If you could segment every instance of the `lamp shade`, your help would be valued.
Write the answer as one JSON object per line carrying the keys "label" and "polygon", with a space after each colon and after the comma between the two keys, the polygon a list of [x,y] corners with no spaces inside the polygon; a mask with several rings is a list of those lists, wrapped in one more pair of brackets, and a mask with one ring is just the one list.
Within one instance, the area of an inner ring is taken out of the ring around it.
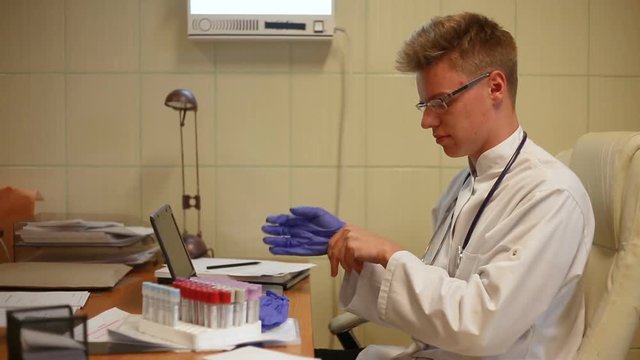
{"label": "lamp shade", "polygon": [[197,111],[198,105],[195,97],[192,92],[186,89],[176,89],[168,94],[165,100],[165,105],[172,108],[176,110]]}

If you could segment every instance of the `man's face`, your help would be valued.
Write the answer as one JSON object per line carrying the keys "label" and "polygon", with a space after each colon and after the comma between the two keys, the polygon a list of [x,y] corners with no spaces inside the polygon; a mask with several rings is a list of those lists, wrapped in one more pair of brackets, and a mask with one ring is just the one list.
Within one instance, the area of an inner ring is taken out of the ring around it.
{"label": "man's face", "polygon": [[[490,88],[487,79],[483,79],[451,99],[447,105],[447,109],[442,112],[437,112],[428,108],[423,111],[421,124],[424,129],[431,129],[436,142],[441,146],[446,154],[451,157],[471,156],[475,160],[480,154],[485,151],[484,146],[488,138],[489,127],[487,123],[491,109]],[[452,68],[449,60],[445,59],[417,73],[417,87],[420,100],[426,103],[430,101],[441,97],[459,88],[480,74],[475,75],[470,78]]]}

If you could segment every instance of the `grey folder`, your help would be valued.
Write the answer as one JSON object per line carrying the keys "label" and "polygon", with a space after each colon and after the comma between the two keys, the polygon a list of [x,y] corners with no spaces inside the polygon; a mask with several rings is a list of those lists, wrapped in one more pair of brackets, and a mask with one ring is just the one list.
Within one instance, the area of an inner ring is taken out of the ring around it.
{"label": "grey folder", "polygon": [[111,288],[130,271],[131,267],[121,264],[96,264],[45,262],[20,262],[18,263],[6,263],[0,264],[0,287],[11,288],[44,289],[92,289]]}

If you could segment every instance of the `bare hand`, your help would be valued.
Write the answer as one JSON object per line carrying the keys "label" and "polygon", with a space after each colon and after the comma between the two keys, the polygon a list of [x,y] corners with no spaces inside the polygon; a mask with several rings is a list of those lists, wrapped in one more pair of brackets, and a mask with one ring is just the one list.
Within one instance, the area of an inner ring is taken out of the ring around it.
{"label": "bare hand", "polygon": [[331,276],[334,277],[338,274],[338,266],[340,265],[348,272],[354,270],[359,273],[362,269],[363,263],[366,262],[380,264],[386,267],[389,258],[396,252],[402,250],[400,246],[386,239],[353,225],[348,225],[344,227],[330,239],[327,253],[329,257],[331,266]]}

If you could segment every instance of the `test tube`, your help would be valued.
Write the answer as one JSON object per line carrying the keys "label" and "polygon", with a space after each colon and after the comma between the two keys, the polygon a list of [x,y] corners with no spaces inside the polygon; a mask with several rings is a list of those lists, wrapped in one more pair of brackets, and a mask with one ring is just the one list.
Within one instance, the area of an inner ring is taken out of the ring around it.
{"label": "test tube", "polygon": [[179,315],[179,319],[186,322],[186,320],[185,320],[187,316],[186,312],[187,308],[186,297],[186,284],[184,279],[176,279],[173,283],[173,287],[179,290],[179,308],[180,306]]}
{"label": "test tube", "polygon": [[247,316],[247,302],[246,289],[236,288],[234,291],[235,298],[234,303],[233,326],[240,326],[245,325]]}
{"label": "test tube", "polygon": [[182,296],[180,303],[181,311],[181,317],[182,321],[190,323],[191,321],[191,287],[189,283],[185,282],[180,289]]}
{"label": "test tube", "polygon": [[232,296],[233,292],[226,289],[220,291],[220,304],[218,310],[219,310],[218,327],[221,328],[227,328],[233,325],[233,311]]}
{"label": "test tube", "polygon": [[180,289],[170,288],[168,290],[170,293],[170,304],[171,308],[170,312],[169,325],[173,327],[177,326],[178,324],[180,309]]}
{"label": "test tube", "polygon": [[150,286],[151,312],[152,310],[151,316],[151,320],[155,322],[160,322],[161,308],[161,303],[160,299],[159,290],[155,284],[151,283]]}
{"label": "test tube", "polygon": [[213,288],[208,291],[208,302],[206,322],[205,326],[209,328],[218,328],[218,305],[220,301],[220,290]]}
{"label": "test tube", "polygon": [[143,282],[142,287],[142,296],[143,300],[142,305],[142,316],[143,318],[148,320],[149,318],[150,311],[149,286],[150,282]]}
{"label": "test tube", "polygon": [[253,284],[248,288],[247,303],[247,323],[254,323],[259,321],[259,313],[260,305],[259,301],[262,291],[261,285]]}
{"label": "test tube", "polygon": [[205,326],[206,316],[207,316],[206,311],[208,300],[208,294],[209,288],[205,286],[201,286],[199,290],[198,307],[198,311],[199,315],[198,320],[198,325],[203,326]]}
{"label": "test tube", "polygon": [[192,294],[191,301],[191,323],[196,325],[198,324],[199,314],[198,302],[199,296],[199,288],[198,284],[192,284],[194,285],[191,289],[191,296]]}
{"label": "test tube", "polygon": [[163,286],[163,324],[170,326],[172,326],[173,310],[173,288],[168,286]]}

